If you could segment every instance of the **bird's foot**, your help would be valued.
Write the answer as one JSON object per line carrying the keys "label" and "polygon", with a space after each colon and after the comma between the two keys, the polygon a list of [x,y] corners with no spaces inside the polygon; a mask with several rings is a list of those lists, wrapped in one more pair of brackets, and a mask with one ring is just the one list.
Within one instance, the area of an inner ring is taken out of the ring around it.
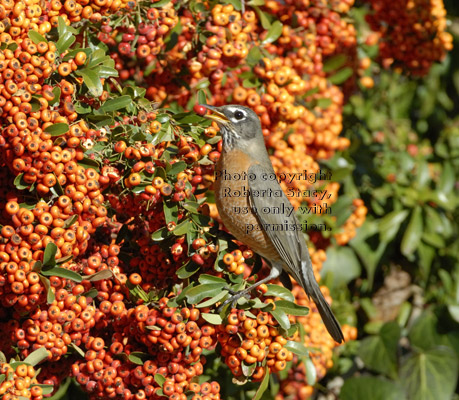
{"label": "bird's foot", "polygon": [[231,308],[235,308],[235,306],[237,302],[240,298],[244,297],[249,300],[250,298],[250,290],[247,290],[247,289],[236,292],[232,290],[227,289],[232,296],[230,297],[222,303],[219,307],[217,311],[220,313],[227,304],[231,303]]}

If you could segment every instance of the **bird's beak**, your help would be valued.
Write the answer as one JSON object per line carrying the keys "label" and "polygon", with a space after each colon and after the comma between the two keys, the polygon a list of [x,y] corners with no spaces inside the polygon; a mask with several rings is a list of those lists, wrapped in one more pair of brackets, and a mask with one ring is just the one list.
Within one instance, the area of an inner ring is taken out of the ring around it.
{"label": "bird's beak", "polygon": [[216,121],[218,123],[226,123],[230,120],[220,111],[219,111],[218,107],[216,107],[204,104],[199,104],[202,106],[206,108],[211,111],[211,114],[207,114],[203,117]]}

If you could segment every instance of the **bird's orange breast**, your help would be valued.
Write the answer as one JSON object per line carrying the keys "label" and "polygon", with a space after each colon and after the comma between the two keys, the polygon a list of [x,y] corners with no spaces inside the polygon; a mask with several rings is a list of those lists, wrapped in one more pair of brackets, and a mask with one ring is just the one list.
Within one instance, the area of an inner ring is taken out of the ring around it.
{"label": "bird's orange breast", "polygon": [[261,223],[251,209],[249,199],[249,182],[247,178],[247,172],[252,163],[257,161],[252,159],[245,153],[239,150],[233,150],[229,152],[223,152],[216,168],[216,178],[214,186],[217,207],[221,218],[223,222],[228,229],[238,240],[251,247],[254,251],[270,260],[279,259],[279,255],[268,236],[264,231],[259,229]]}

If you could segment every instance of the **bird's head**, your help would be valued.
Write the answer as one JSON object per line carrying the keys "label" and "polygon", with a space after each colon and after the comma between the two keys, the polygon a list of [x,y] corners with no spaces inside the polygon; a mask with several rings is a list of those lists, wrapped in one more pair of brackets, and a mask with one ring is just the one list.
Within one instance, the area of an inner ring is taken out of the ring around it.
{"label": "bird's head", "polygon": [[243,150],[249,150],[256,151],[258,146],[262,146],[263,151],[265,148],[264,141],[260,122],[259,118],[254,111],[247,107],[239,105],[228,105],[217,107],[206,105],[202,105],[211,112],[204,116],[214,121],[218,124],[223,138],[223,144],[226,151],[235,148],[239,148]]}

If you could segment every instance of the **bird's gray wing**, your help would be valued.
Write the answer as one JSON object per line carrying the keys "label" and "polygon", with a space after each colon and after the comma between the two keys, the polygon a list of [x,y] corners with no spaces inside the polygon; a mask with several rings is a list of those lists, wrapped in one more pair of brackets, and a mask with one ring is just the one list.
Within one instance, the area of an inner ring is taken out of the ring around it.
{"label": "bird's gray wing", "polygon": [[271,169],[268,169],[259,164],[255,164],[250,167],[248,171],[250,194],[250,203],[255,212],[260,222],[288,269],[288,271],[296,280],[300,279],[295,272],[304,257],[309,257],[309,254],[305,254],[306,247],[302,231],[298,220],[291,204],[276,180],[266,179],[274,173]]}
{"label": "bird's gray wing", "polygon": [[[313,273],[312,264],[299,222],[289,201],[276,180],[263,179],[263,176],[268,177],[275,172],[271,169],[267,169],[259,164],[254,164],[249,168],[248,173],[250,193],[250,203],[262,226],[278,252],[283,262],[282,268],[288,272],[303,288],[308,296],[312,297],[329,333],[339,343],[343,341],[344,337],[339,324],[321,292]],[[291,211],[290,216],[284,212],[283,214],[277,213],[278,209]],[[273,195],[278,193],[279,197]],[[295,229],[288,229],[295,226]]]}

